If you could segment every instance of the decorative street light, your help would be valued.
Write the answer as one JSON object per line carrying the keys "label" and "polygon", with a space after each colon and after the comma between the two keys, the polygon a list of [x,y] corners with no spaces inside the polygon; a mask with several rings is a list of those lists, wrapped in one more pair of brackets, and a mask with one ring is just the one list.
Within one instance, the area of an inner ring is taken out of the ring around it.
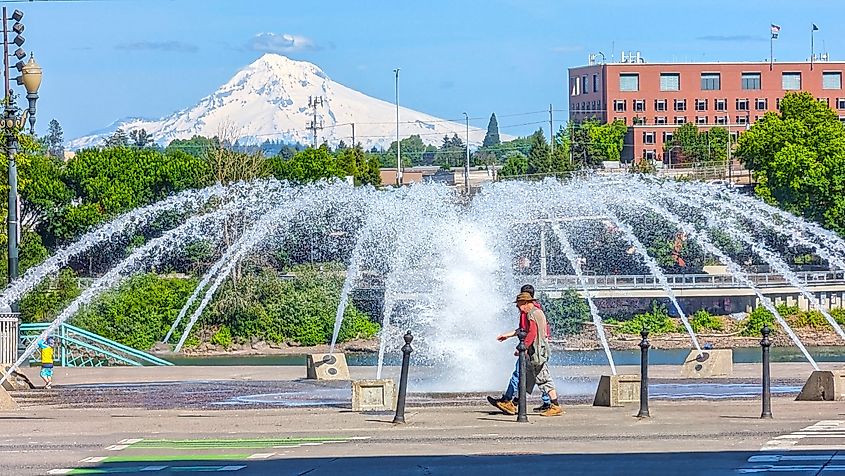
{"label": "decorative street light", "polygon": [[[19,224],[19,202],[17,194],[17,182],[16,155],[18,147],[17,135],[23,128],[28,115],[31,135],[35,133],[36,103],[42,76],[42,70],[31,53],[27,64],[21,60],[27,55],[21,47],[25,41],[22,35],[25,28],[21,21],[24,15],[20,10],[15,10],[9,17],[5,6],[2,10],[4,66],[4,108],[2,125],[5,142],[5,150],[8,163],[9,203],[8,210],[8,282],[13,282],[18,276],[18,258],[20,233]],[[15,78],[17,85],[23,85],[27,92],[28,107],[21,112],[17,107],[10,85],[10,60],[11,56],[19,60],[13,66],[21,75]],[[16,35],[13,40],[9,41],[8,21],[14,21],[10,31]],[[9,53],[10,44],[19,46],[13,54]],[[13,312],[18,312],[18,303],[12,303]]]}

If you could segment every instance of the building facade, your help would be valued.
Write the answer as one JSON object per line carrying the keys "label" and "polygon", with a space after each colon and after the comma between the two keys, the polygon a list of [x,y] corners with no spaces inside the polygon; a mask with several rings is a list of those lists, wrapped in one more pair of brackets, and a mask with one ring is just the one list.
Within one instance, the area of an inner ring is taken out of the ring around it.
{"label": "building facade", "polygon": [[845,63],[828,61],[787,63],[750,62],[740,63],[643,63],[638,56],[629,62],[596,64],[569,69],[569,118],[576,122],[591,119],[607,122],[619,119],[629,127],[623,150],[623,161],[653,159],[668,164],[672,162],[672,150],[665,151],[664,144],[671,141],[674,130],[684,123],[692,122],[705,130],[715,126],[727,128],[733,138],[768,111],[777,111],[781,99],[789,91],[808,91],[828,105],[845,121],[845,92],[842,81]]}

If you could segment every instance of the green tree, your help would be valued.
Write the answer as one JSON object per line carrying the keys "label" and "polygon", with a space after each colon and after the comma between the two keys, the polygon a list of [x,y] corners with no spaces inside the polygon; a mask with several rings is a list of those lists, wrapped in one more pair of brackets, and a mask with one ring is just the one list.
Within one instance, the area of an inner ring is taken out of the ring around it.
{"label": "green tree", "polygon": [[146,130],[142,128],[137,130],[130,131],[129,135],[129,139],[133,147],[141,148],[145,148],[150,146],[154,144],[153,138],[148,134]]}
{"label": "green tree", "polygon": [[528,167],[527,174],[539,174],[553,172],[553,164],[551,154],[551,149],[545,138],[542,129],[538,129],[535,133],[530,136],[530,149],[527,158]]}
{"label": "green tree", "polygon": [[108,148],[121,147],[127,147],[129,144],[129,138],[125,132],[122,128],[118,128],[112,135],[105,139],[103,146]]}
{"label": "green tree", "polygon": [[488,123],[487,130],[486,134],[483,140],[482,147],[484,148],[488,148],[497,146],[501,143],[499,135],[498,123],[496,118],[495,113],[492,113]]}
{"label": "green tree", "polygon": [[505,163],[499,173],[502,177],[515,176],[520,176],[528,174],[528,161],[526,156],[520,152],[516,151],[511,151],[506,157]]}
{"label": "green tree", "polygon": [[840,233],[845,235],[845,126],[839,121],[835,112],[806,92],[789,93],[781,100],[779,113],[768,113],[739,137],[737,155],[746,168],[752,170],[757,181],[755,191],[763,200],[817,222]]}
{"label": "green tree", "polygon": [[63,160],[64,158],[64,149],[63,132],[59,123],[56,119],[52,119],[49,124],[47,138],[46,137],[47,151],[48,155]]}
{"label": "green tree", "polygon": [[620,161],[624,145],[624,139],[628,129],[624,122],[620,120],[615,120],[612,122],[596,126],[589,127],[587,131],[593,153],[599,156],[601,161]]}
{"label": "green tree", "polygon": [[175,139],[169,143],[165,151],[168,152],[178,150],[196,157],[205,157],[208,150],[222,147],[218,137],[208,138],[201,136],[195,135],[189,139]]}
{"label": "green tree", "polygon": [[342,177],[346,175],[338,162],[325,146],[317,148],[308,148],[295,154],[293,158],[286,161],[276,160],[272,161],[271,166],[274,176],[279,179],[302,183],[333,177]]}

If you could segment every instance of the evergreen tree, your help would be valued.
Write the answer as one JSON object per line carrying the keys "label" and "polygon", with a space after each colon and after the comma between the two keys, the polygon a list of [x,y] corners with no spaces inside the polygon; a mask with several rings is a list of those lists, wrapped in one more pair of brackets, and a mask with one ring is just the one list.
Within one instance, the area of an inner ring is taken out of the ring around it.
{"label": "evergreen tree", "polygon": [[64,159],[63,131],[59,123],[56,119],[52,119],[49,124],[47,139],[47,154],[58,159]]}
{"label": "evergreen tree", "polygon": [[129,144],[129,139],[124,130],[119,127],[113,134],[104,141],[103,145],[108,148],[121,147],[127,147]]}
{"label": "evergreen tree", "polygon": [[530,149],[528,155],[527,173],[532,174],[538,174],[552,172],[552,164],[551,149],[544,136],[542,129],[538,129],[530,138]]}
{"label": "evergreen tree", "polygon": [[488,123],[487,132],[484,138],[482,145],[483,148],[486,148],[499,145],[501,143],[499,133],[497,121],[495,114],[493,112]]}
{"label": "evergreen tree", "polygon": [[132,142],[132,146],[139,148],[145,148],[153,144],[153,138],[148,134],[146,130],[142,128],[143,129],[138,130],[134,130],[129,133],[129,138]]}

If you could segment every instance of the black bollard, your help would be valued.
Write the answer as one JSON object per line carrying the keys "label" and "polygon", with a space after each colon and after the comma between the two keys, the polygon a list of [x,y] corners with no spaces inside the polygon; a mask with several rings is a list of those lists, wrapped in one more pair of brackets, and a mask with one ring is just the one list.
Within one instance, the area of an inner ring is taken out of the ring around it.
{"label": "black bollard", "polygon": [[405,423],[404,413],[406,398],[407,385],[409,366],[410,355],[412,351],[411,343],[413,339],[412,333],[408,330],[403,337],[406,344],[402,348],[403,356],[398,394],[398,398],[396,412],[393,423]]}
{"label": "black bollard", "polygon": [[641,376],[640,391],[640,406],[639,411],[636,417],[641,418],[650,417],[648,405],[648,352],[650,344],[647,338],[649,334],[647,328],[644,328],[641,333],[642,339],[639,345],[641,352],[641,367],[640,372]]}
{"label": "black bollard", "polygon": [[518,403],[517,422],[528,422],[527,413],[526,377],[527,365],[526,356],[527,358],[527,348],[525,345],[525,339],[527,335],[527,331],[522,328],[518,328],[517,335],[519,342],[517,348],[519,360],[519,374],[518,397]]}
{"label": "black bollard", "polygon": [[761,418],[772,418],[771,405],[770,374],[770,349],[771,343],[769,340],[770,329],[766,323],[761,331],[763,336],[760,342],[762,349],[762,409]]}

